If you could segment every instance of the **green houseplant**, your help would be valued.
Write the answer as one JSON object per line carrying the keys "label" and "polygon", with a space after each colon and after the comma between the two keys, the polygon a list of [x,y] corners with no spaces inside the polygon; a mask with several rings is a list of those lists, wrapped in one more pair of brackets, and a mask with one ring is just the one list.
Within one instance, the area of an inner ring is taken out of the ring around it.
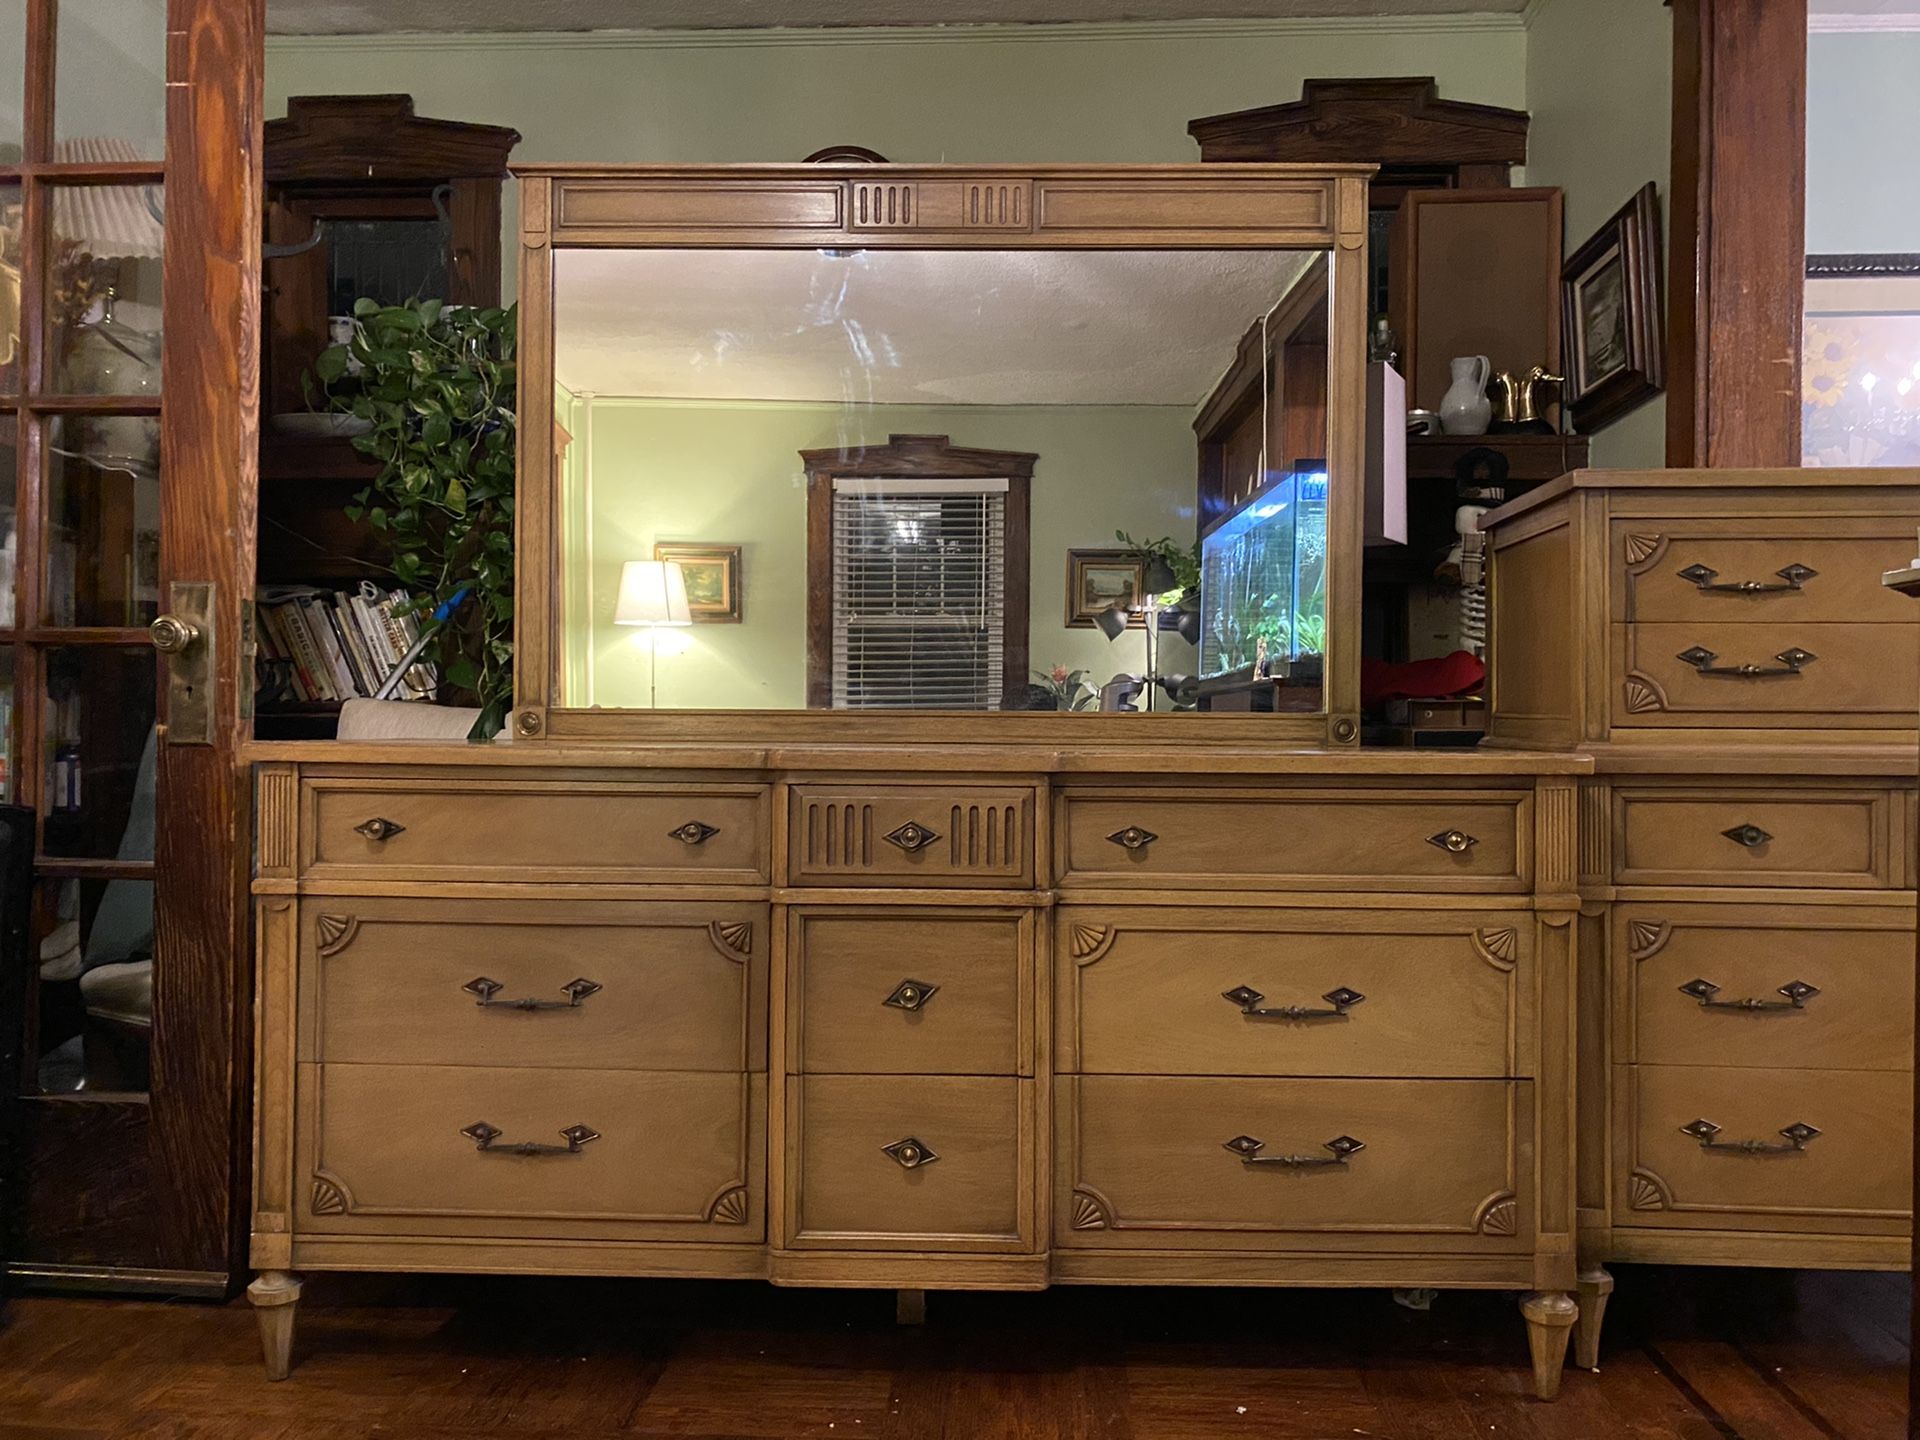
{"label": "green houseplant", "polygon": [[511,704],[514,583],[515,418],[517,309],[450,306],[434,299],[388,306],[364,299],[356,303],[352,339],[323,351],[314,367],[327,410],[353,415],[372,428],[352,440],[355,448],[381,463],[380,475],[348,506],[349,517],[369,524],[391,547],[393,574],[409,590],[424,621],[440,605],[465,594],[427,651],[454,696],[482,709],[470,738],[486,739],[500,731]]}

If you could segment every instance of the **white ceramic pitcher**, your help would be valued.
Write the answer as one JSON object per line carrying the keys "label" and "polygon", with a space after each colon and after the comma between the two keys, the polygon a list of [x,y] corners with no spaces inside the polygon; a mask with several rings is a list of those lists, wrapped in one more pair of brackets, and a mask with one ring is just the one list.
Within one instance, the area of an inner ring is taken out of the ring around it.
{"label": "white ceramic pitcher", "polygon": [[1475,436],[1486,434],[1491,420],[1492,404],[1486,390],[1491,377],[1491,366],[1487,356],[1454,357],[1450,362],[1452,382],[1441,403],[1440,412],[1444,432],[1449,435]]}

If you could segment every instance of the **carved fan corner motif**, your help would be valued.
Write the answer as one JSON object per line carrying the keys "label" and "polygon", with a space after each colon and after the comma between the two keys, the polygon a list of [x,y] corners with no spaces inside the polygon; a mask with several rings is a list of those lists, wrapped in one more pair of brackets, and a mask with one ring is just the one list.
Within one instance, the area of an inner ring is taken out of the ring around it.
{"label": "carved fan corner motif", "polygon": [[1659,557],[1667,545],[1666,537],[1660,534],[1630,533],[1625,537],[1624,546],[1625,559],[1629,567],[1636,570],[1644,568]]}
{"label": "carved fan corner motif", "polygon": [[1518,1221],[1517,1198],[1510,1192],[1498,1192],[1483,1203],[1476,1217],[1475,1228],[1479,1233],[1497,1236],[1512,1236],[1518,1233]]}
{"label": "carved fan corner motif", "polygon": [[1630,957],[1636,961],[1643,961],[1658,953],[1665,946],[1671,935],[1671,925],[1664,921],[1634,920],[1629,922],[1627,929]]}
{"label": "carved fan corner motif", "polygon": [[1092,964],[1103,956],[1111,946],[1115,933],[1114,927],[1098,926],[1076,923],[1070,928],[1069,947],[1072,956],[1081,966]]}
{"label": "carved fan corner motif", "polygon": [[313,1178],[310,1200],[310,1211],[317,1216],[330,1216],[346,1214],[350,1208],[350,1202],[343,1186],[332,1177],[316,1173]]}
{"label": "carved fan corner motif", "polygon": [[1667,709],[1665,694],[1652,679],[1638,672],[1632,672],[1622,681],[1625,707],[1629,713],[1637,714]]}
{"label": "carved fan corner motif", "polygon": [[1511,971],[1517,966],[1518,933],[1514,927],[1498,927],[1478,929],[1473,936],[1476,952],[1489,964],[1504,971]]}
{"label": "carved fan corner motif", "polygon": [[710,1223],[733,1224],[746,1224],[749,1212],[749,1201],[747,1187],[736,1186],[722,1192],[714,1201],[708,1212],[707,1218]]}
{"label": "carved fan corner motif", "polygon": [[356,917],[349,915],[321,914],[316,918],[316,932],[318,939],[318,954],[323,957],[331,957],[348,947],[356,936],[360,921]]}
{"label": "carved fan corner motif", "polygon": [[1103,1201],[1086,1190],[1077,1189],[1073,1192],[1070,1219],[1071,1227],[1076,1230],[1091,1230],[1108,1228],[1111,1223],[1111,1217]]}
{"label": "carved fan corner motif", "polygon": [[721,922],[715,921],[708,926],[708,934],[711,942],[724,958],[733,959],[750,955],[753,941],[753,927],[751,922]]}
{"label": "carved fan corner motif", "polygon": [[1629,1177],[1628,1192],[1630,1207],[1636,1210],[1659,1210],[1667,1208],[1671,1199],[1670,1191],[1663,1180],[1654,1173],[1645,1169],[1635,1168]]}

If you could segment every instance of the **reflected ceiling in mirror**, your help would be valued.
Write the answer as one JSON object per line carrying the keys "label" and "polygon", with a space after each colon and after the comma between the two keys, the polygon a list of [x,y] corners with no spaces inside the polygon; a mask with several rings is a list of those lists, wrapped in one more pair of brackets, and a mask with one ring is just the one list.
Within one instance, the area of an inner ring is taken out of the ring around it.
{"label": "reflected ceiling in mirror", "polygon": [[[562,250],[555,255],[555,334],[564,624],[558,680],[565,705],[602,708],[1017,710],[1320,709],[1314,614],[1325,615],[1326,257],[1300,251]],[[616,625],[614,610],[624,565],[644,559],[679,564],[697,623],[683,628]],[[1159,547],[1130,554],[1118,533]]]}

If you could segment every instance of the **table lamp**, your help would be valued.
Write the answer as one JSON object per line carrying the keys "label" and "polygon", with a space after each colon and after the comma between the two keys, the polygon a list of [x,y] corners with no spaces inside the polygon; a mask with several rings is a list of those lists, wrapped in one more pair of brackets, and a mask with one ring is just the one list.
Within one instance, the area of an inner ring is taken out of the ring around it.
{"label": "table lamp", "polygon": [[652,633],[661,628],[689,626],[693,623],[681,565],[656,559],[624,562],[614,616],[615,625],[643,627],[649,631],[650,708],[657,708],[657,644]]}

